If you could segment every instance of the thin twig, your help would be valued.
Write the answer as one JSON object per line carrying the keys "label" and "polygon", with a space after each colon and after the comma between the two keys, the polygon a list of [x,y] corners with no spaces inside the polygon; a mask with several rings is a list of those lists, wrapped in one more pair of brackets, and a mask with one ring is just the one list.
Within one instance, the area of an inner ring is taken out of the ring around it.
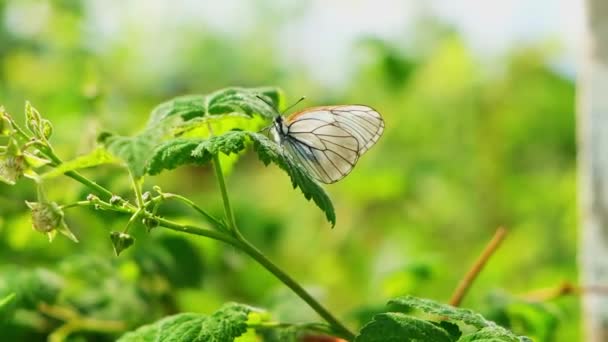
{"label": "thin twig", "polygon": [[472,284],[482,270],[489,259],[497,249],[506,236],[507,230],[503,227],[499,227],[492,238],[488,243],[483,251],[467,273],[465,275],[454,292],[449,302],[453,306],[459,306],[470,288]]}
{"label": "thin twig", "polygon": [[530,302],[544,302],[553,300],[570,295],[582,295],[593,294],[597,295],[608,296],[608,285],[597,285],[579,286],[566,281],[556,287],[546,288],[530,291],[520,296],[521,299]]}

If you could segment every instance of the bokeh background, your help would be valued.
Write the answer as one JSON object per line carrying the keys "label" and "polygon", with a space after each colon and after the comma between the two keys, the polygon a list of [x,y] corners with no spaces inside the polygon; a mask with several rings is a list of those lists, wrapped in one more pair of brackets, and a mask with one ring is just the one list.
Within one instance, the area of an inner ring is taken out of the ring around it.
{"label": "bokeh background", "polygon": [[[242,156],[227,179],[237,217],[245,235],[355,328],[392,297],[409,293],[446,302],[465,272],[499,225],[509,228],[509,236],[477,280],[463,304],[538,341],[575,341],[580,339],[579,298],[569,295],[545,302],[527,303],[520,299],[530,291],[576,281],[576,156],[574,106],[576,63],[582,29],[582,1],[424,1],[302,1],[244,0],[204,1],[0,0],[0,104],[20,120],[27,99],[55,124],[54,146],[65,160],[91,150],[100,131],[132,134],[145,125],[149,111],[157,104],[177,95],[208,92],[228,86],[276,85],[284,89],[290,102],[307,95],[304,105],[362,103],[378,108],[387,122],[384,137],[360,161],[353,173],[337,184],[326,187],[337,209],[338,224],[332,229],[318,209],[291,187],[288,177],[275,167],[265,167],[251,154]],[[268,273],[246,257],[219,243],[158,230],[149,235],[137,228],[137,244],[119,257],[114,257],[108,232],[124,228],[126,218],[80,209],[67,211],[67,221],[81,241],[78,245],[60,237],[52,244],[31,229],[25,201],[35,199],[36,188],[25,180],[13,188],[0,183],[0,287],[40,285],[57,304],[75,308],[88,317],[123,320],[130,329],[176,311],[212,312],[226,301],[238,301],[270,309],[278,319],[288,321],[317,320],[313,312]],[[211,168],[188,167],[146,179],[146,186],[157,184],[167,191],[188,195],[215,214],[223,211]],[[15,320],[2,324],[1,335],[29,341],[45,339],[60,323],[37,312],[34,301],[29,310],[21,310]],[[106,166],[83,172],[121,195],[130,196],[129,179],[120,167]],[[46,186],[51,200],[68,204],[84,198],[89,191],[71,180],[61,178]],[[166,208],[167,215],[197,222],[196,215],[174,203]],[[112,340],[117,335],[89,331],[73,335],[72,340]]]}

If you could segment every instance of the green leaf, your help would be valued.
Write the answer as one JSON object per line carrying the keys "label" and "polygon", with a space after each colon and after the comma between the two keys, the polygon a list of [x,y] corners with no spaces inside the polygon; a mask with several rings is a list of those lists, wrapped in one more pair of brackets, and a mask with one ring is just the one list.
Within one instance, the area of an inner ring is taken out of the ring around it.
{"label": "green leaf", "polygon": [[[462,322],[480,329],[479,332],[483,332],[480,336],[486,336],[486,332],[491,332],[493,335],[511,338],[503,341],[528,341],[527,337],[519,337],[508,330],[499,326],[495,323],[486,319],[480,314],[474,312],[468,309],[457,308],[452,306],[436,302],[428,299],[418,298],[410,296],[405,296],[388,301],[390,306],[397,307],[404,307],[408,309],[412,308],[420,310],[426,313],[436,315],[454,322]],[[453,334],[449,329],[445,329],[448,331]]]}
{"label": "green leaf", "polygon": [[440,303],[427,299],[419,298],[411,296],[406,296],[404,297],[400,297],[389,301],[388,305],[401,306],[417,309],[427,313],[445,317],[452,321],[464,322],[465,323],[476,327],[480,329],[486,327],[495,325],[496,323],[486,320],[483,316],[468,309],[457,308],[452,306]]}
{"label": "green leaf", "polygon": [[465,336],[458,340],[460,342],[474,342],[472,341],[481,342],[531,342],[533,341],[526,337],[520,337],[516,336],[505,329],[497,326],[493,327],[487,327],[480,330],[474,333]]}
{"label": "green leaf", "polygon": [[372,321],[363,327],[359,335],[355,338],[355,342],[405,342],[410,341],[414,342],[421,341],[446,342],[453,342],[449,334],[444,330],[430,322],[408,316],[402,313],[384,313],[376,315]]}
{"label": "green leaf", "polygon": [[0,278],[0,296],[5,296],[14,293],[14,298],[4,303],[16,307],[27,309],[36,309],[41,301],[52,305],[56,300],[63,286],[63,279],[57,274],[45,269],[39,268],[33,269],[5,268],[3,274]]}
{"label": "green leaf", "polygon": [[243,131],[232,131],[225,134],[207,139],[193,138],[185,138],[168,141],[160,146],[154,151],[146,173],[154,175],[159,173],[166,169],[173,169],[186,164],[195,164],[199,165],[209,162],[214,154],[221,153],[227,154],[239,152],[244,149],[249,141],[253,141],[253,146],[260,160],[266,165],[273,162],[289,174],[294,188],[299,187],[307,200],[312,199],[315,203],[325,214],[328,221],[334,225],[336,220],[334,208],[329,197],[321,185],[309,174],[287,153],[276,143],[262,134]]}
{"label": "green leaf", "polygon": [[148,161],[149,157],[156,146],[169,136],[171,125],[158,125],[155,127],[149,128],[137,135],[131,137],[112,135],[104,137],[103,143],[111,154],[119,158],[124,162],[135,178],[141,178],[144,174]]}
{"label": "green leaf", "polygon": [[[130,137],[124,136],[104,135],[101,139],[108,151],[125,162],[135,178],[139,178],[144,175],[149,159],[156,147],[166,141],[171,142],[176,135],[180,135],[199,127],[206,132],[205,137],[210,136],[206,122],[207,118],[217,121],[218,125],[213,125],[215,134],[222,133],[227,130],[259,126],[260,121],[254,119],[256,115],[266,118],[273,118],[276,114],[283,97],[282,92],[277,88],[265,87],[263,88],[226,88],[207,95],[189,95],[178,97],[163,103],[155,108],[152,112],[146,128],[140,133]],[[231,116],[241,116],[253,119],[252,123],[239,120],[231,120]],[[261,96],[273,105],[272,107],[261,100],[256,96]],[[231,125],[226,125],[227,121],[231,121]]]}
{"label": "green leaf", "polygon": [[62,175],[67,172],[76,170],[95,166],[107,163],[111,163],[116,161],[115,159],[106,149],[99,147],[87,154],[63,163],[57,167],[50,171],[42,175],[42,179],[48,179],[56,177]]}
{"label": "green leaf", "polygon": [[446,321],[442,321],[438,322],[431,322],[446,331],[449,335],[452,341],[456,341],[462,336],[462,332],[460,330],[459,326],[453,323]]}
{"label": "green leaf", "polygon": [[[234,87],[219,90],[208,95],[191,95],[181,96],[168,101],[161,104],[154,109],[151,114],[148,126],[154,126],[170,117],[175,116],[179,117],[184,121],[188,121],[196,118],[214,115],[226,115],[238,113],[251,117],[255,114],[268,118],[273,118],[276,114],[278,108],[282,105],[283,95],[280,89],[273,87],[247,88]],[[274,108],[269,106],[256,96],[261,96],[267,101],[273,104]]]}
{"label": "green leaf", "polygon": [[299,187],[307,200],[312,199],[315,203],[325,214],[328,221],[335,227],[336,218],[333,205],[329,197],[321,185],[293,159],[293,157],[283,150],[280,146],[263,135],[258,133],[250,133],[250,136],[254,142],[254,149],[257,153],[259,158],[266,166],[271,162],[276,164],[290,176],[294,188]]}
{"label": "green leaf", "polygon": [[194,138],[184,138],[171,140],[164,143],[157,148],[153,153],[147,171],[148,174],[154,175],[159,173],[166,169],[174,169],[182,165],[191,164],[201,165],[210,161],[215,154],[222,153],[228,155],[232,153],[237,153],[245,149],[248,133],[243,131],[233,131],[222,135],[212,137],[208,139]]}
{"label": "green leaf", "polygon": [[248,314],[255,309],[244,305],[232,303],[225,305],[210,316],[193,313],[184,313],[167,317],[152,324],[141,327],[135,331],[125,334],[118,340],[119,342],[150,341],[160,341],[219,342],[233,341],[236,338],[244,334],[247,330],[247,326]]}

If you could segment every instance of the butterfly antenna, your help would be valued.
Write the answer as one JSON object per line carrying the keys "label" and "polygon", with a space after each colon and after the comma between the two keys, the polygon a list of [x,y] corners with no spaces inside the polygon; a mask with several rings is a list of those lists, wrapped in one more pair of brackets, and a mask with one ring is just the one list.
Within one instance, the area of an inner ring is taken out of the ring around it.
{"label": "butterfly antenna", "polygon": [[303,95],[300,99],[283,111],[281,114],[283,114],[300,103],[301,102],[307,98],[304,96]]}
{"label": "butterfly antenna", "polygon": [[270,102],[269,102],[264,98],[258,95],[256,95],[256,97],[265,103],[273,109],[274,109],[274,105]]}

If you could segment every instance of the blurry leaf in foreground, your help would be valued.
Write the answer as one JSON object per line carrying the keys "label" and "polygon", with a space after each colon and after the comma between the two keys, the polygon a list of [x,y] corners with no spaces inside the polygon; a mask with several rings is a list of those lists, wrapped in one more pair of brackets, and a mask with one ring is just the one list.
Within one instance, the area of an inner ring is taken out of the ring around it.
{"label": "blurry leaf in foreground", "polygon": [[210,316],[193,313],[184,313],[164,318],[154,323],[139,328],[122,336],[118,341],[120,342],[149,341],[187,341],[191,342],[232,341],[246,332],[247,328],[248,314],[255,310],[245,305],[231,303],[225,305]]}
{"label": "blurry leaf in foreground", "polygon": [[0,319],[7,316],[6,313],[10,311],[11,307],[9,304],[12,304],[13,300],[14,300],[16,295],[15,293],[11,293],[0,300]]}
{"label": "blurry leaf in foreground", "polygon": [[5,304],[19,308],[30,309],[36,309],[40,302],[52,304],[56,301],[64,285],[64,279],[57,274],[49,270],[40,268],[31,269],[15,268],[5,268],[3,274],[0,275],[0,296],[5,296],[14,292],[15,297]]}
{"label": "blurry leaf in foreground", "polygon": [[154,176],[166,169],[173,169],[183,165],[193,164],[200,165],[209,162],[215,154],[221,153],[226,154],[237,153],[244,149],[251,141],[259,159],[266,165],[272,162],[289,174],[294,188],[299,187],[307,200],[312,199],[325,214],[327,219],[334,226],[336,220],[334,208],[329,197],[321,185],[308,173],[287,153],[277,144],[262,134],[244,131],[232,131],[221,135],[212,137],[208,139],[196,138],[183,138],[167,141],[155,149],[146,172]]}

